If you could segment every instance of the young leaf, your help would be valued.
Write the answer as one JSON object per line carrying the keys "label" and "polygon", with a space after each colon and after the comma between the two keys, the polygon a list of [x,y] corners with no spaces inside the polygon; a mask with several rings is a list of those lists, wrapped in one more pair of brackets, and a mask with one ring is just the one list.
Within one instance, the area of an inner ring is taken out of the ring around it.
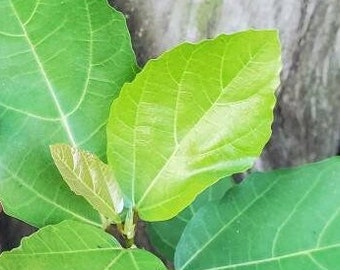
{"label": "young leaf", "polygon": [[65,221],[57,225],[51,225],[43,228],[28,238],[24,238],[20,247],[9,252],[4,252],[0,257],[0,270],[24,270],[28,269],[41,270],[83,269],[100,270],[134,270],[145,269],[164,270],[166,269],[159,259],[146,251],[137,249],[122,249],[119,244],[112,236],[97,228],[89,225],[73,221]]}
{"label": "young leaf", "polygon": [[166,257],[169,261],[173,261],[174,257],[175,249],[179,241],[185,227],[191,219],[198,211],[201,207],[205,206],[208,202],[220,200],[224,195],[232,186],[232,181],[231,177],[227,177],[222,179],[207,189],[198,196],[193,203],[186,208],[176,216],[170,220],[166,221],[148,223],[147,229],[150,240],[152,244],[157,250],[161,254]]}
{"label": "young leaf", "polygon": [[130,199],[129,203],[135,208],[142,219],[149,221],[156,221],[170,219],[191,203],[198,194],[221,178],[236,172],[244,171],[252,165],[270,136],[275,99],[273,93],[279,82],[280,60],[280,51],[277,31],[247,31],[231,35],[222,35],[214,39],[195,44],[185,43],[166,53],[156,60],[150,61],[131,84],[125,84],[119,97],[113,102],[107,130],[108,138],[108,158],[123,191]]}
{"label": "young leaf", "polygon": [[321,162],[304,166],[299,168],[289,169],[251,175],[244,183],[231,189],[220,205],[216,203],[202,208],[189,223],[185,230],[176,250],[175,263],[177,270],[224,269],[242,270],[255,269],[261,270],[272,269],[290,270],[295,269],[338,269],[340,261],[340,220],[339,215],[340,195],[340,156]]}
{"label": "young leaf", "polygon": [[106,140],[105,129],[110,104],[123,84],[134,77],[136,69],[134,53],[131,48],[130,39],[123,15],[113,10],[103,1],[92,0],[84,1],[65,0],[61,1],[37,0],[22,1],[14,0],[3,0],[0,7],[0,123],[0,199],[7,213],[36,226],[57,223],[65,219],[76,219],[100,225],[98,213],[82,198],[73,194],[62,180],[54,165],[49,152],[49,145],[58,142],[64,142],[92,152],[101,158],[105,159]]}
{"label": "young leaf", "polygon": [[124,208],[123,199],[120,189],[109,166],[102,162],[99,158],[94,155],[65,144],[58,144],[50,146],[51,153],[55,163],[64,179],[69,186],[75,193],[84,197],[98,212],[116,223],[120,223],[121,221],[119,214]]}

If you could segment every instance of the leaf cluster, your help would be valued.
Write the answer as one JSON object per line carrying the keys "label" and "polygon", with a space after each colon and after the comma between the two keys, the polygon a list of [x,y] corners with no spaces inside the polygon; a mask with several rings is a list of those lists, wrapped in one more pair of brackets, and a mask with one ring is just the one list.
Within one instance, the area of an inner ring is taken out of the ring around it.
{"label": "leaf cluster", "polygon": [[[136,247],[134,238],[139,220],[146,222],[150,240],[160,256],[174,263],[175,269],[336,269],[340,250],[339,217],[339,188],[340,161],[338,157],[299,168],[252,174],[240,185],[234,185],[230,175],[250,169],[270,137],[276,89],[279,83],[280,61],[280,46],[277,32],[273,30],[251,30],[218,37],[198,43],[184,43],[148,62],[142,70],[137,66],[124,16],[101,2],[92,0],[83,2],[35,0],[24,1],[4,0],[0,8],[0,86],[0,200],[7,213],[40,228],[38,232],[23,240],[21,246],[0,256],[0,269],[167,269],[161,260],[141,247]],[[110,225],[115,227],[119,241],[105,231]]]}

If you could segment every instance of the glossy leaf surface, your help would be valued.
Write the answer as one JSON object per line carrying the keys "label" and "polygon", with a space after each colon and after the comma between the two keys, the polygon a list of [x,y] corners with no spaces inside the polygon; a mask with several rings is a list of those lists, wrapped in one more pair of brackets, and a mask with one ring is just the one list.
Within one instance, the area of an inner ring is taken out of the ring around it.
{"label": "glossy leaf surface", "polygon": [[156,222],[148,223],[147,229],[150,240],[152,244],[157,250],[161,254],[167,258],[168,260],[173,261],[176,247],[184,230],[184,229],[193,216],[197,213],[200,208],[204,206],[208,203],[212,201],[217,201],[221,199],[225,194],[233,185],[233,181],[230,176],[220,180],[200,194],[195,200],[194,202],[173,218],[167,221]]}
{"label": "glossy leaf surface", "polygon": [[142,220],[153,221],[170,219],[191,203],[198,194],[221,178],[236,172],[243,171],[250,167],[261,152],[264,145],[270,137],[274,103],[274,91],[279,84],[280,51],[277,33],[273,31],[247,31],[231,35],[222,35],[214,39],[195,44],[185,43],[166,53],[156,60],[150,61],[132,83],[124,85],[119,98],[113,102],[108,127],[108,159],[124,192],[130,199],[127,203],[133,204]]}
{"label": "glossy leaf surface", "polygon": [[165,270],[165,268],[159,259],[146,251],[137,249],[122,249],[119,244],[113,237],[102,230],[92,226],[78,222],[72,221],[65,221],[57,225],[52,225],[42,228],[41,230],[29,237],[24,239],[20,247],[9,252],[4,252],[0,257],[0,270],[24,270],[28,269],[41,270],[83,269],[100,270],[137,270],[141,269],[160,270]]}
{"label": "glossy leaf surface", "polygon": [[320,162],[293,169],[281,170],[265,173],[257,173],[251,176],[242,184],[230,190],[221,204],[211,204],[201,209],[189,223],[184,232],[176,251],[175,260],[176,270],[240,269],[245,270],[251,269],[264,270],[274,269],[289,270],[293,269],[314,270],[337,269],[340,263],[340,217],[339,213],[340,197],[340,156]]}
{"label": "glossy leaf surface", "polygon": [[50,147],[52,156],[56,165],[64,179],[71,189],[77,194],[82,196],[101,214],[110,220],[120,224],[121,220],[118,214],[123,210],[124,204],[122,194],[111,169],[108,165],[104,163],[97,157],[89,152],[83,151],[65,144],[57,144]]}
{"label": "glossy leaf surface", "polygon": [[111,9],[105,1],[91,0],[87,1],[11,0],[1,0],[0,11],[0,144],[0,199],[7,213],[38,227],[48,224],[57,223],[65,219],[76,219],[100,225],[98,214],[82,197],[73,194],[62,180],[52,161],[49,151],[49,145],[55,143],[67,143],[87,150],[105,159],[106,139],[105,128],[110,104],[123,84],[135,76],[135,59],[125,21],[123,15]]}

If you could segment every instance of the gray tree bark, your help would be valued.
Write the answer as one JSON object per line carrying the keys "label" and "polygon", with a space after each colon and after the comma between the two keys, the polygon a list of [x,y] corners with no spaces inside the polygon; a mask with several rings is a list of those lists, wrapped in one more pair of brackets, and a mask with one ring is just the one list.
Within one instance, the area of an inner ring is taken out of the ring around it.
{"label": "gray tree bark", "polygon": [[278,92],[278,102],[276,110],[272,137],[257,165],[257,169],[265,169],[297,165],[322,159],[336,154],[339,148],[340,130],[340,21],[340,0],[284,0],[280,1],[270,0],[240,0],[236,1],[225,0],[113,0],[113,5],[127,15],[132,36],[139,61],[142,65],[150,58],[154,58],[164,51],[183,41],[196,41],[200,39],[212,37],[223,32],[229,33],[250,28],[279,28],[283,51],[283,69],[281,75],[281,86]]}

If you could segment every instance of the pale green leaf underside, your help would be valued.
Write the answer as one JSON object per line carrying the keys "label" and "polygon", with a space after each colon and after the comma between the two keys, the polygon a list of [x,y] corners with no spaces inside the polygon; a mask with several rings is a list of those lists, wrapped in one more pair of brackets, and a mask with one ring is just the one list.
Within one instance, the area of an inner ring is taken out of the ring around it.
{"label": "pale green leaf underside", "polygon": [[104,0],[73,1],[69,0],[58,1],[40,0],[0,0],[0,150],[0,199],[7,213],[36,226],[60,222],[65,219],[76,219],[100,225],[98,213],[82,198],[73,194],[62,180],[52,161],[48,145],[55,143],[68,143],[94,153],[100,157],[105,158],[106,141],[105,128],[110,105],[123,84],[134,77],[136,68],[134,54],[131,48],[130,39],[123,15],[111,9]]}
{"label": "pale green leaf underside", "polygon": [[233,181],[231,177],[227,177],[220,180],[200,194],[195,200],[195,201],[173,218],[167,221],[156,222],[148,223],[147,226],[148,235],[153,246],[161,255],[165,256],[168,260],[173,261],[176,247],[179,241],[184,229],[193,216],[197,213],[199,209],[207,204],[208,202],[220,200],[224,195],[233,185]]}
{"label": "pale green leaf underside", "polygon": [[280,58],[280,49],[276,31],[247,31],[231,35],[222,35],[214,39],[195,44],[183,44],[170,51],[165,53],[156,60],[150,61],[132,83],[124,85],[120,95],[112,104],[107,131],[108,135],[108,159],[123,190],[143,220],[152,221],[169,219],[190,204],[199,193],[223,177],[249,168],[260,153],[271,134],[272,112],[275,103],[274,92],[279,82]]}
{"label": "pale green leaf underside", "polygon": [[246,270],[250,269],[265,270],[274,269],[289,270],[293,269],[310,270],[338,269],[340,261],[340,156],[317,163],[308,165],[298,168],[253,174],[244,183],[228,192],[222,204],[209,205],[201,209],[189,223],[184,232],[176,251],[175,260],[176,270],[210,270],[239,269]]}
{"label": "pale green leaf underside", "polygon": [[9,252],[4,252],[0,257],[0,270],[25,270],[29,269],[40,270],[67,270],[72,269],[111,270],[137,270],[144,269],[165,270],[165,268],[159,259],[146,251],[137,249],[122,249],[117,241],[110,235],[95,227],[74,221],[65,221],[57,225],[52,225],[42,228],[41,230],[29,237],[24,239],[20,247]]}
{"label": "pale green leaf underside", "polygon": [[50,147],[52,156],[56,165],[64,179],[71,189],[73,191],[77,194],[83,196],[98,212],[116,223],[120,223],[121,221],[119,214],[123,209],[124,205],[122,194],[110,167],[93,154],[81,150],[65,144],[55,144]]}

